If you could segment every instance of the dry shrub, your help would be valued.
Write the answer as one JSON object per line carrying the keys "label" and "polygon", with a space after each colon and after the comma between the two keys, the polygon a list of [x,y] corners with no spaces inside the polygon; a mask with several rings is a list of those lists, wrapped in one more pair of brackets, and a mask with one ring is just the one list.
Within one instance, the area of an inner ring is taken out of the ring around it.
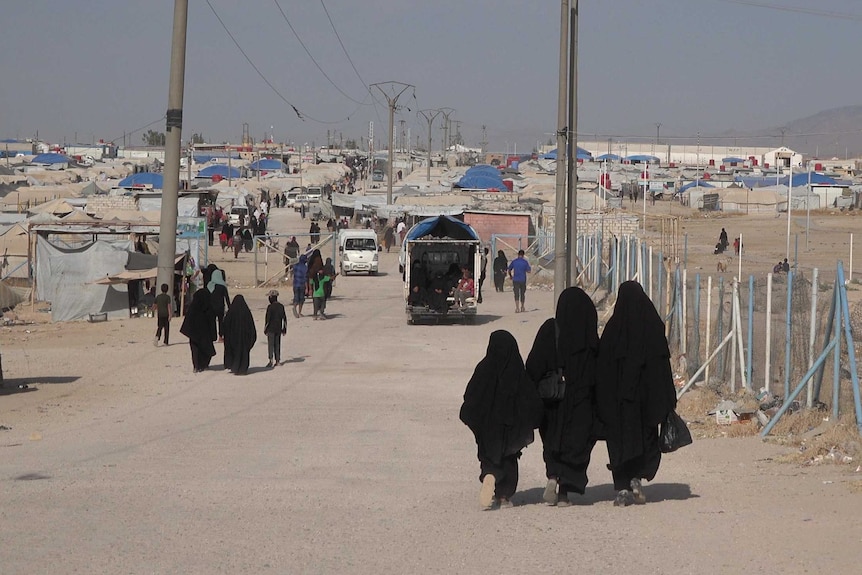
{"label": "dry shrub", "polygon": [[823,424],[825,415],[822,411],[804,410],[787,415],[786,412],[771,431],[775,436],[797,436],[802,434]]}
{"label": "dry shrub", "polygon": [[721,428],[726,431],[726,436],[731,438],[748,437],[753,436],[758,434],[760,430],[756,419],[750,419],[752,420],[741,421],[730,425],[716,426]]}
{"label": "dry shrub", "polygon": [[707,418],[707,413],[715,408],[717,404],[721,401],[721,397],[714,391],[707,388],[692,388],[680,398],[677,405],[677,412],[687,421],[701,421]]}
{"label": "dry shrub", "polygon": [[[810,464],[836,464],[845,465],[849,463],[857,464],[862,458],[862,437],[857,429],[854,415],[849,415],[842,418],[819,435],[810,439],[803,439],[800,433],[778,437],[779,441],[787,445],[797,447],[796,451],[779,457],[778,460],[789,463]],[[789,420],[798,415],[798,422],[787,425],[799,427],[799,422],[807,421],[809,425],[814,421],[814,416],[820,416],[820,424],[824,424],[824,414],[819,412],[806,412],[788,417]],[[843,461],[844,456],[852,458],[850,462]],[[776,429],[783,423],[784,419],[776,425]],[[830,458],[829,453],[834,453]]]}
{"label": "dry shrub", "polygon": [[858,480],[860,481],[853,481],[849,483],[849,490],[853,493],[862,493],[862,480]]}

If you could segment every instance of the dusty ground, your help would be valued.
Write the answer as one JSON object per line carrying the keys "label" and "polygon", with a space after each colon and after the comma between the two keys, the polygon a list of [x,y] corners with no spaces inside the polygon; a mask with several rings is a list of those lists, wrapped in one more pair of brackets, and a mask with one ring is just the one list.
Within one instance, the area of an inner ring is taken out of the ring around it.
{"label": "dusty ground", "polygon": [[[699,438],[694,445],[665,458],[656,481],[646,487],[649,505],[615,509],[604,444],[596,446],[587,493],[573,508],[549,508],[540,503],[544,477],[539,443],[526,450],[514,510],[478,512],[478,466],[471,434],[457,419],[463,389],[493,329],[512,330],[526,356],[538,325],[553,312],[549,291],[528,291],[528,314],[512,314],[511,294],[487,290],[481,319],[476,326],[408,326],[403,315],[396,253],[383,254],[380,277],[338,277],[329,322],[290,318],[283,366],[267,371],[265,339],[252,350],[252,374],[240,378],[218,370],[193,375],[187,346],[174,321],[171,347],[152,347],[155,319],[0,328],[6,388],[0,396],[0,462],[0,571],[4,573],[479,573],[556,572],[619,573],[857,572],[862,534],[862,476],[855,464],[810,466],[776,461],[794,450],[751,438]],[[763,240],[762,267],[784,251],[781,221],[732,219],[687,221],[691,246],[711,246],[723,224],[732,236],[740,229],[751,230],[751,247]],[[231,284],[251,285],[250,255],[225,263]],[[272,226],[283,231],[306,231],[293,211],[276,211]],[[262,329],[265,289],[231,290],[246,295]],[[814,251],[810,261],[839,257]],[[834,218],[849,229],[856,219]],[[830,232],[838,243],[844,232]]]}

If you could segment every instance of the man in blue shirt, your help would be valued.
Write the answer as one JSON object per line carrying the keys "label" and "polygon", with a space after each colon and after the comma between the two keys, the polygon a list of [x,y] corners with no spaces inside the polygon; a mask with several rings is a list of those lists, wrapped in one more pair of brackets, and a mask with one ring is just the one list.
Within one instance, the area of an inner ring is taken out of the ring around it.
{"label": "man in blue shirt", "polygon": [[516,313],[525,311],[524,305],[527,279],[527,275],[531,270],[529,263],[524,257],[525,253],[524,250],[519,250],[517,258],[513,259],[508,268],[508,274],[513,283],[513,289],[515,300],[515,311]]}
{"label": "man in blue shirt", "polygon": [[292,306],[294,316],[298,318],[302,316],[302,308],[304,303],[308,269],[307,266],[307,256],[304,254],[299,256],[299,262],[293,266],[293,280],[294,296]]}

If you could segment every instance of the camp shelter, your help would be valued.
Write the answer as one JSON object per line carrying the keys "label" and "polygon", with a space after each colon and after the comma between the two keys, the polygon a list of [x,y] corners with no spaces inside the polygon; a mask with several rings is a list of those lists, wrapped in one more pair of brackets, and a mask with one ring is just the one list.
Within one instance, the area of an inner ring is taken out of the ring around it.
{"label": "camp shelter", "polygon": [[729,189],[719,190],[721,210],[725,212],[732,212],[750,214],[776,214],[780,201],[776,193],[772,190],[756,189],[752,190],[735,188]]}

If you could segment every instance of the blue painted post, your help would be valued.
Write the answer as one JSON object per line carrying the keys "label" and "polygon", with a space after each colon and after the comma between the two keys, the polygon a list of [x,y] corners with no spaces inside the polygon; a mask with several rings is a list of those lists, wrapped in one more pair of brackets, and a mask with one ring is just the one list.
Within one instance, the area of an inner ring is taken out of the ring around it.
{"label": "blue painted post", "polygon": [[838,277],[841,308],[843,317],[845,341],[848,349],[849,371],[850,371],[854,400],[857,425],[857,429],[862,433],[862,394],[860,394],[860,385],[858,377],[857,366],[855,355],[855,347],[853,341],[851,329],[851,319],[846,292],[846,287],[844,275],[843,264],[839,262],[838,271]]}
{"label": "blue painted post", "polygon": [[746,379],[750,389],[754,388],[752,383],[753,369],[753,323],[754,313],[754,276],[750,274],[749,280],[748,323],[747,337],[748,349],[746,372]]}
{"label": "blue painted post", "polygon": [[[724,334],[724,310],[723,306],[724,298],[724,278],[719,275],[718,300],[718,307],[716,327],[717,325],[717,334],[716,341],[721,341],[725,338],[726,334]],[[717,373],[720,374],[720,377],[724,377],[724,359],[725,353],[723,350],[717,357]]]}
{"label": "blue painted post", "polygon": [[683,349],[683,339],[684,337],[683,332],[686,328],[683,321],[682,306],[682,285],[680,269],[678,266],[675,272],[674,282],[675,280],[675,307],[676,323],[678,327],[678,332],[679,340],[678,344],[680,349]]}
{"label": "blue painted post", "polygon": [[792,301],[793,279],[793,272],[791,269],[787,276],[787,298],[786,321],[785,363],[784,396],[786,399],[790,391],[790,387],[792,342]]}
{"label": "blue painted post", "polygon": [[834,322],[834,338],[836,343],[833,361],[833,416],[836,421],[839,414],[840,386],[840,360],[841,348],[840,333],[841,317],[840,294],[838,284],[836,279],[835,295]]}

